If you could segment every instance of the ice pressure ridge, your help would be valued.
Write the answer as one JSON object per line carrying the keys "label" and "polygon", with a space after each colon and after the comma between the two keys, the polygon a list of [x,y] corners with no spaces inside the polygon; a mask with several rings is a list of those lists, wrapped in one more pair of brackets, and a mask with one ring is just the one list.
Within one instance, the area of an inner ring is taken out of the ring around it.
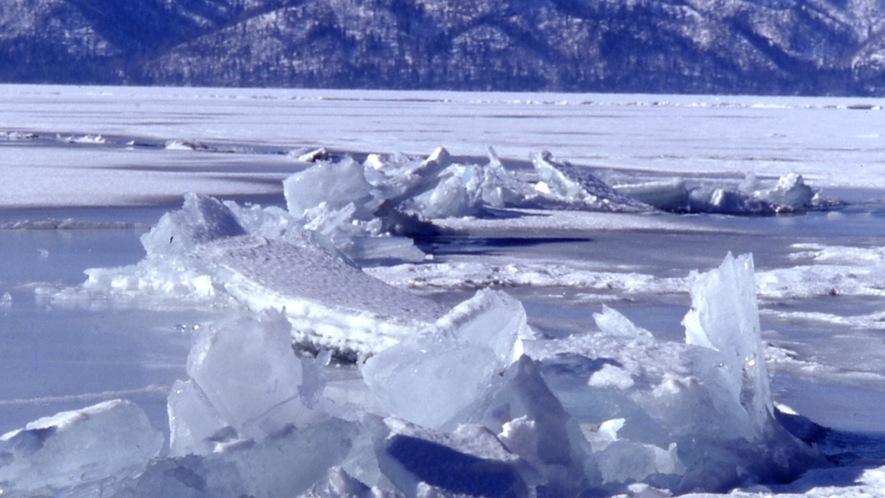
{"label": "ice pressure ridge", "polygon": [[243,305],[254,311],[285,308],[297,340],[341,351],[375,353],[399,341],[410,330],[428,325],[445,311],[432,302],[392,288],[363,273],[357,266],[391,262],[423,262],[427,257],[408,236],[430,236],[441,231],[431,222],[440,217],[518,215],[520,209],[563,209],[614,212],[643,212],[658,207],[675,211],[703,210],[744,214],[800,210],[813,205],[815,196],[797,174],[784,177],[773,188],[762,188],[757,180],[749,177],[737,190],[688,188],[682,180],[611,186],[589,170],[558,161],[549,153],[532,154],[533,174],[526,175],[507,170],[491,148],[487,165],[454,163],[447,151],[441,147],[426,158],[370,155],[361,163],[351,156],[335,159],[322,152],[301,157],[311,165],[283,181],[287,209],[223,202],[203,196],[188,195],[181,211],[169,213],[141,240],[148,255],[139,265],[118,269],[90,269],[88,281],[78,290],[61,291],[54,298],[92,300],[103,297],[175,304]]}
{"label": "ice pressure ridge", "polygon": [[[787,481],[824,462],[814,446],[791,435],[780,423],[770,397],[756,306],[752,256],[727,257],[718,269],[690,276],[692,305],[684,320],[686,343],[663,342],[616,311],[605,307],[593,317],[598,329],[556,340],[537,337],[527,324],[523,305],[502,291],[484,290],[354,367],[330,367],[328,350],[312,358],[292,354],[292,324],[282,312],[235,313],[228,319],[200,328],[187,362],[187,377],[175,383],[168,398],[170,436],[168,450],[160,454],[159,436],[132,402],[114,401],[43,419],[0,437],[0,482],[4,493],[121,496],[421,496],[573,496],[656,489],[668,492],[713,491]],[[212,232],[193,232],[191,242]],[[221,219],[215,224],[239,231]]]}
{"label": "ice pressure ridge", "polygon": [[[391,215],[392,209],[424,219],[470,216],[495,217],[501,209],[535,208],[622,212],[642,212],[656,209],[679,213],[712,213],[738,215],[765,215],[802,211],[827,204],[803,180],[800,175],[792,173],[780,178],[774,186],[768,185],[750,174],[737,185],[697,183],[691,186],[681,178],[653,181],[608,183],[592,168],[578,167],[557,159],[547,151],[530,155],[533,171],[517,174],[505,168],[493,149],[489,148],[489,161],[485,164],[454,164],[444,149],[439,149],[421,164],[398,155],[385,158],[371,154],[361,166],[352,158],[346,157],[338,164],[327,162],[286,180],[287,198],[310,199],[307,203],[289,203],[290,213],[310,208],[324,200],[335,208],[355,198],[354,208],[358,216],[369,211],[383,218]],[[341,191],[340,202],[316,198],[318,190],[311,189],[311,185],[333,185]]]}
{"label": "ice pressure ridge", "polygon": [[[751,257],[727,258],[719,269],[690,277],[692,309],[685,317],[686,344],[663,343],[610,308],[594,317],[599,330],[558,340],[540,338],[528,327],[522,304],[502,291],[483,290],[451,309],[383,283],[359,269],[359,262],[421,260],[425,257],[403,233],[433,229],[427,209],[457,208],[476,215],[515,205],[575,206],[612,211],[646,209],[592,175],[554,162],[548,154],[535,156],[540,181],[530,185],[500,167],[493,154],[487,167],[455,166],[442,148],[425,160],[368,158],[362,165],[351,159],[319,164],[285,180],[287,209],[242,205],[189,194],[181,210],[167,214],[141,239],[148,255],[139,264],[117,269],[91,269],[83,287],[60,292],[58,299],[119,299],[231,308],[232,318],[201,328],[187,362],[187,377],[173,385],[168,401],[170,440],[165,453],[158,449],[159,432],[145,424],[142,411],[130,403],[119,401],[64,413],[0,437],[0,487],[25,494],[46,490],[62,495],[147,496],[281,496],[576,496],[584,492],[614,493],[636,483],[674,492],[726,490],[738,486],[789,480],[823,461],[814,448],[790,435],[776,420],[761,349]],[[333,353],[359,362],[343,380],[329,362]],[[116,456],[113,464],[68,442],[84,439]],[[33,475],[28,471],[49,461],[74,466]],[[316,359],[293,355],[293,342],[310,344]],[[118,448],[120,438],[145,440],[137,453]]]}

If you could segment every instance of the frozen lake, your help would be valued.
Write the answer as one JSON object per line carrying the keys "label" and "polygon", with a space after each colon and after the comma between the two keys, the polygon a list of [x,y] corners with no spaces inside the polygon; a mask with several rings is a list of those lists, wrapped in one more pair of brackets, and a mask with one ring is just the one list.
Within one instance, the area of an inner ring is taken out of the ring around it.
{"label": "frozen lake", "polygon": [[[798,173],[823,201],[810,210],[773,216],[735,216],[709,213],[536,211],[491,219],[451,218],[433,221],[444,233],[416,237],[416,246],[433,258],[418,262],[392,260],[361,264],[368,275],[450,307],[486,287],[504,290],[524,304],[529,326],[546,337],[559,338],[599,331],[591,316],[607,304],[664,342],[684,342],[682,319],[690,307],[688,272],[716,268],[728,252],[754,255],[759,312],[773,399],[839,435],[823,444],[847,446],[847,464],[882,473],[885,394],[885,138],[881,111],[885,101],[852,99],[615,95],[515,94],[2,86],[0,93],[0,252],[1,339],[0,434],[16,429],[37,418],[115,398],[129,399],[144,409],[152,426],[168,437],[167,396],[175,379],[188,379],[186,365],[195,330],[230,313],[231,303],[119,299],[110,294],[64,300],[56,294],[83,284],[86,269],[135,265],[146,256],[139,239],[167,212],[180,208],[184,193],[194,192],[246,204],[286,207],[282,180],[311,166],[297,157],[322,146],[333,156],[401,153],[423,157],[443,145],[460,164],[486,164],[486,146],[493,146],[507,170],[531,176],[530,153],[547,150],[617,186],[681,178],[690,188],[709,186],[737,189],[749,173],[766,186],[791,173]],[[867,482],[833,475],[780,491],[860,497]],[[345,394],[359,372],[352,366],[339,366],[330,375],[329,385]]]}

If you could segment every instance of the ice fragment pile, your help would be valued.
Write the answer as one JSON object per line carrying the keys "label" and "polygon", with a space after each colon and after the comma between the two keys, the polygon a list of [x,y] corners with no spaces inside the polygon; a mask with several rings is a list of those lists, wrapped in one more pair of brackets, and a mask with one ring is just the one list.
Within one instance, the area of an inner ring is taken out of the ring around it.
{"label": "ice fragment pile", "polygon": [[[167,214],[141,240],[148,255],[139,264],[115,269],[91,269],[82,288],[62,291],[55,298],[88,300],[112,298],[227,309],[231,317],[200,329],[188,358],[187,377],[174,383],[168,398],[169,450],[159,457],[162,440],[135,405],[120,400],[38,421],[0,438],[0,487],[18,492],[45,489],[83,497],[99,490],[106,496],[378,496],[571,496],[618,493],[635,482],[665,492],[715,491],[790,480],[823,461],[815,449],[784,430],[772,405],[759,328],[752,257],[727,257],[717,270],[689,276],[693,308],[684,316],[685,344],[662,342],[610,307],[592,316],[599,330],[555,340],[539,337],[529,328],[523,304],[504,292],[485,289],[451,309],[381,282],[362,271],[359,265],[424,260],[425,256],[406,235],[431,235],[434,217],[498,216],[502,210],[531,208],[634,212],[658,209],[766,215],[811,207],[814,193],[794,174],[766,190],[751,178],[737,189],[688,188],[681,179],[613,187],[588,170],[555,160],[549,153],[532,155],[534,178],[507,172],[492,149],[487,165],[455,164],[443,148],[421,161],[402,156],[331,159],[324,153],[310,154],[312,166],[284,181],[287,208],[249,206],[188,194],[181,210]],[[329,375],[331,355],[357,362],[345,387]],[[120,445],[122,439],[139,442],[137,451]],[[295,355],[294,349],[316,353],[316,359]]]}
{"label": "ice fragment pile", "polygon": [[199,195],[187,195],[182,210],[164,215],[156,227],[141,238],[148,256],[139,264],[119,269],[88,269],[89,280],[79,290],[58,292],[55,299],[88,301],[111,296],[117,299],[218,306],[237,303],[255,311],[285,308],[297,340],[341,351],[375,354],[397,343],[413,329],[424,329],[445,312],[428,300],[392,288],[360,271],[357,266],[387,262],[423,262],[427,257],[407,235],[427,237],[439,231],[429,220],[454,216],[498,216],[502,210],[533,208],[631,212],[651,210],[653,206],[674,211],[758,214],[800,210],[813,205],[813,193],[797,174],[783,177],[774,188],[765,189],[750,176],[738,190],[687,188],[682,180],[612,187],[589,170],[558,161],[549,153],[533,154],[534,179],[509,172],[491,148],[487,165],[455,164],[446,150],[440,147],[425,159],[371,155],[361,163],[348,156],[337,160],[321,155],[308,168],[284,180],[287,211],[276,207],[244,206]]}
{"label": "ice fragment pile", "polygon": [[[815,448],[791,435],[779,422],[770,397],[756,307],[752,257],[729,255],[718,269],[691,276],[692,309],[685,316],[686,343],[662,342],[610,307],[593,316],[600,330],[558,339],[538,338],[527,325],[523,305],[503,292],[485,290],[358,365],[362,385],[343,395],[326,373],[327,352],[314,359],[297,357],[292,350],[291,320],[277,310],[241,313],[200,330],[187,362],[188,378],[175,383],[168,399],[170,435],[168,454],[156,459],[160,443],[134,404],[119,401],[40,421],[2,437],[4,460],[0,470],[8,489],[58,488],[85,493],[99,489],[107,496],[157,496],[174,489],[182,496],[368,496],[579,496],[585,493],[616,494],[635,482],[664,492],[725,491],[736,487],[788,481],[825,462]],[[82,449],[72,438],[86,438],[114,459],[112,463]],[[139,451],[118,445],[123,436],[146,441]],[[251,237],[238,235],[205,243]],[[29,472],[39,462],[45,473]]]}
{"label": "ice fragment pile", "polygon": [[690,182],[677,178],[610,185],[591,168],[579,167],[557,159],[548,151],[531,154],[533,173],[519,175],[506,169],[493,149],[489,148],[489,161],[485,164],[456,164],[445,149],[440,148],[423,161],[406,158],[400,155],[385,157],[370,155],[362,165],[349,156],[337,162],[329,159],[287,179],[285,185],[289,212],[294,216],[312,220],[339,241],[339,247],[349,244],[341,238],[343,232],[358,233],[342,222],[348,222],[362,228],[360,238],[380,233],[367,224],[373,217],[381,221],[384,230],[407,234],[427,230],[417,221],[451,217],[496,217],[501,209],[558,209],[613,212],[641,212],[657,209],[678,213],[712,213],[736,215],[768,215],[803,211],[824,204],[798,174],[790,173],[780,178],[774,186],[768,186],[750,173],[741,184],[729,185],[723,182]]}

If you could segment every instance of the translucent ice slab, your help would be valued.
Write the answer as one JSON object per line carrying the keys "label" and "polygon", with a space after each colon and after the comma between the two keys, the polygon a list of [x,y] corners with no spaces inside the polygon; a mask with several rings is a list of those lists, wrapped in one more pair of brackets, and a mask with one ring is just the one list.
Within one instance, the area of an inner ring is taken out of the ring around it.
{"label": "translucent ice slab", "polygon": [[0,436],[0,494],[10,491],[26,492],[43,488],[68,488],[83,485],[113,476],[136,475],[144,470],[148,460],[157,456],[163,445],[163,436],[151,427],[143,410],[131,402],[120,400],[112,400],[78,410],[65,412],[33,421],[23,428]]}
{"label": "translucent ice slab", "polygon": [[416,335],[369,358],[360,368],[366,382],[389,413],[414,423],[433,428],[449,427],[459,421],[459,416],[484,395],[495,385],[495,374],[504,370],[521,354],[521,340],[532,336],[527,324],[525,312],[520,302],[502,292],[484,290],[477,293],[475,297],[460,304],[437,322]]}

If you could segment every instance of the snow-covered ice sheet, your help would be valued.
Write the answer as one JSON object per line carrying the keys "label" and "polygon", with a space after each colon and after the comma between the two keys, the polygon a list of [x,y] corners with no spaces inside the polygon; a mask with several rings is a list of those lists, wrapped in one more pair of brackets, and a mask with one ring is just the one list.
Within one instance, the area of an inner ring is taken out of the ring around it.
{"label": "snow-covered ice sheet", "polygon": [[[575,163],[615,169],[709,175],[755,173],[758,178],[775,178],[798,172],[811,186],[882,188],[885,184],[869,165],[876,164],[881,101],[869,101],[871,110],[850,109],[859,99],[807,99],[756,97],[526,94],[304,90],[111,88],[4,85],[0,97],[0,165],[5,179],[14,179],[19,189],[3,192],[0,203],[5,206],[40,205],[97,205],[143,203],[179,196],[188,191],[218,195],[280,193],[279,181],[303,166],[295,159],[324,145],[331,151],[424,154],[442,144],[456,155],[483,156],[491,144],[505,161],[526,160],[529,154],[546,148]],[[178,142],[186,150],[168,150],[165,144]]]}

